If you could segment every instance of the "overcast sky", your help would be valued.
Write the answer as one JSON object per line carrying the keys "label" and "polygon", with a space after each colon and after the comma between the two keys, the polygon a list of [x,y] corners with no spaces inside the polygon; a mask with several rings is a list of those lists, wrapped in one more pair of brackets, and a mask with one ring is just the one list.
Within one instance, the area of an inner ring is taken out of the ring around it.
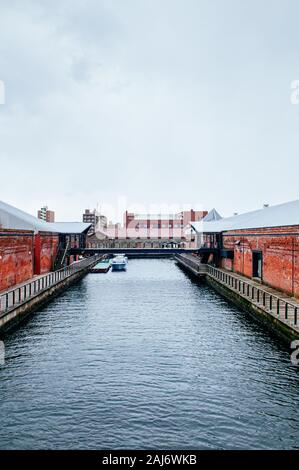
{"label": "overcast sky", "polygon": [[123,205],[140,204],[147,208],[154,204],[190,204],[210,209],[215,206],[222,216],[298,198],[299,142],[299,106],[290,104],[291,82],[299,78],[299,0],[0,0],[0,80],[4,81],[6,89],[6,103],[0,106],[0,199],[33,213],[45,202],[57,213],[57,220],[80,220],[82,210],[100,205],[119,205],[120,197]]}

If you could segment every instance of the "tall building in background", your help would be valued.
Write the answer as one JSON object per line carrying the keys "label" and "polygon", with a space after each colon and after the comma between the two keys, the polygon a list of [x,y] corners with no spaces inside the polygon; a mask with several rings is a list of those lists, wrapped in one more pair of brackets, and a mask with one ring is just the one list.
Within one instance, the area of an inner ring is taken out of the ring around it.
{"label": "tall building in background", "polygon": [[43,206],[39,211],[38,209],[38,218],[47,222],[55,223],[55,213],[56,212],[49,210],[47,206]]}
{"label": "tall building in background", "polygon": [[98,218],[98,223],[97,225],[99,229],[107,229],[108,225],[108,221],[107,217],[103,215],[99,215]]}
{"label": "tall building in background", "polygon": [[99,222],[102,222],[102,217],[104,216],[99,216],[97,213],[96,209],[95,209],[92,211],[88,209],[85,209],[85,211],[83,215],[82,221],[87,223],[90,224],[91,224],[91,226],[88,232],[89,235],[95,233],[96,227]]}
{"label": "tall building in background", "polygon": [[187,226],[191,222],[199,221],[203,219],[208,213],[207,211],[197,211],[192,209],[187,211],[182,211],[178,213],[174,214],[141,214],[129,213],[127,210],[124,215],[124,228],[147,229],[181,229]]}
{"label": "tall building in background", "polygon": [[[87,245],[91,248],[173,248],[194,248],[197,242],[194,230],[190,224],[201,221],[209,213],[206,211],[197,211],[192,209],[187,211],[183,211],[173,214],[138,214],[125,211],[123,226],[119,224],[108,224],[106,229],[101,220],[97,222],[96,233],[91,233],[88,239]],[[213,220],[216,216],[216,210],[210,216]],[[91,218],[88,222],[91,223]]]}

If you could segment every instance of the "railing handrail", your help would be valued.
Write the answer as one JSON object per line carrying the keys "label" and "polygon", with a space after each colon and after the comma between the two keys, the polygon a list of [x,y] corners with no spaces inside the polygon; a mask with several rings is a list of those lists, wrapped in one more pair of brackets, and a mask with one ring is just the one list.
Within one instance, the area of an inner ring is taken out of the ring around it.
{"label": "railing handrail", "polygon": [[[80,270],[95,263],[102,255],[97,254],[73,263],[70,265],[55,271],[52,271],[37,277],[31,279],[21,285],[13,287],[13,288],[0,294],[0,316],[26,300],[28,300],[44,290],[58,283]],[[4,298],[5,303],[5,307],[2,306]]]}
{"label": "railing handrail", "polygon": [[[251,297],[251,300],[259,306],[263,306],[267,311],[267,295],[269,300],[269,310],[272,316],[276,313],[276,317],[285,322],[287,321],[288,325],[296,327],[298,330],[299,316],[299,303],[295,303],[291,300],[281,297],[277,294],[268,291],[261,286],[252,284],[254,281],[247,280],[224,270],[208,265],[208,274],[212,277],[217,279],[219,274],[222,282],[229,285],[229,287],[237,291],[242,296],[246,298]],[[293,309],[294,318],[292,323],[289,321],[291,312],[289,308]],[[238,285],[237,287],[230,282],[226,283],[226,278],[234,280]],[[247,295],[245,292],[244,286],[247,286]],[[243,284],[243,288],[241,290],[241,284]],[[251,287],[251,296],[250,295],[250,289]],[[254,295],[256,290],[256,296]]]}
{"label": "railing handrail", "polygon": [[200,273],[201,270],[201,272],[205,271],[206,273],[208,265],[203,263],[198,263],[194,260],[189,257],[188,255],[184,254],[180,254],[178,255],[177,255],[184,263],[190,266],[195,268],[196,271]]}
{"label": "railing handrail", "polygon": [[[232,290],[236,291],[244,298],[250,298],[252,302],[258,306],[263,307],[273,316],[283,321],[287,321],[288,325],[296,327],[298,330],[299,320],[299,303],[296,303],[290,299],[281,297],[278,294],[270,292],[250,279],[246,279],[237,274],[225,270],[208,264],[203,264],[201,267],[205,266],[207,274]],[[195,269],[199,274],[200,263],[185,255],[178,255],[178,258],[185,264],[195,268]],[[292,312],[294,316],[291,322]]]}
{"label": "railing handrail", "polygon": [[236,274],[215,267],[210,265],[206,265],[208,266],[208,270],[209,272],[212,270],[221,272],[235,279],[248,285],[265,293],[272,296],[273,297],[278,300],[299,308],[299,304],[294,303],[290,300],[283,299],[283,298],[276,294],[271,292],[266,291],[262,286],[257,285],[253,285],[253,281],[242,278],[240,279],[239,275],[234,275]]}

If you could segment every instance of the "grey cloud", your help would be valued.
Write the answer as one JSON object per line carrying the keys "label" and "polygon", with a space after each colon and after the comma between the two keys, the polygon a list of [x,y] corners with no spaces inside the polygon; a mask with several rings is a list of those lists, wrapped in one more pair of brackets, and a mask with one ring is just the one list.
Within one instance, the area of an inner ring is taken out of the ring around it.
{"label": "grey cloud", "polygon": [[[57,209],[59,218],[78,219],[83,209],[100,201],[113,202],[119,191],[135,202],[152,203],[180,201],[184,203],[201,202],[207,207],[215,207],[224,214],[260,207],[263,202],[273,203],[298,197],[296,177],[297,170],[299,107],[289,105],[290,81],[299,79],[297,14],[299,7],[295,0],[280,1],[192,0],[185,2],[177,0],[152,1],[68,0],[38,1],[2,0],[0,8],[0,80],[5,80],[7,104],[0,107],[0,160],[2,171],[9,176],[1,179],[1,198],[31,211],[45,202]],[[9,175],[14,175],[13,184]]]}

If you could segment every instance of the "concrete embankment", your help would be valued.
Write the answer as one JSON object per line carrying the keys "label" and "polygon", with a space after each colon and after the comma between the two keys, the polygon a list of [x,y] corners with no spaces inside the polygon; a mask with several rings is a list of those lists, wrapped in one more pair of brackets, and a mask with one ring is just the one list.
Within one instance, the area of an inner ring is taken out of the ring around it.
{"label": "concrete embankment", "polygon": [[12,289],[1,293],[0,296],[0,334],[2,335],[21,322],[30,314],[68,288],[69,286],[83,278],[99,260],[100,256],[94,256],[75,263],[58,271],[52,272],[34,279]]}
{"label": "concrete embankment", "polygon": [[203,265],[198,257],[190,255],[178,255],[175,259],[182,268],[198,278],[202,279],[224,297],[235,304],[243,310],[249,313],[256,319],[260,321],[289,344],[293,340],[299,338],[299,302],[295,299],[289,297],[280,292],[239,275],[208,265]]}

